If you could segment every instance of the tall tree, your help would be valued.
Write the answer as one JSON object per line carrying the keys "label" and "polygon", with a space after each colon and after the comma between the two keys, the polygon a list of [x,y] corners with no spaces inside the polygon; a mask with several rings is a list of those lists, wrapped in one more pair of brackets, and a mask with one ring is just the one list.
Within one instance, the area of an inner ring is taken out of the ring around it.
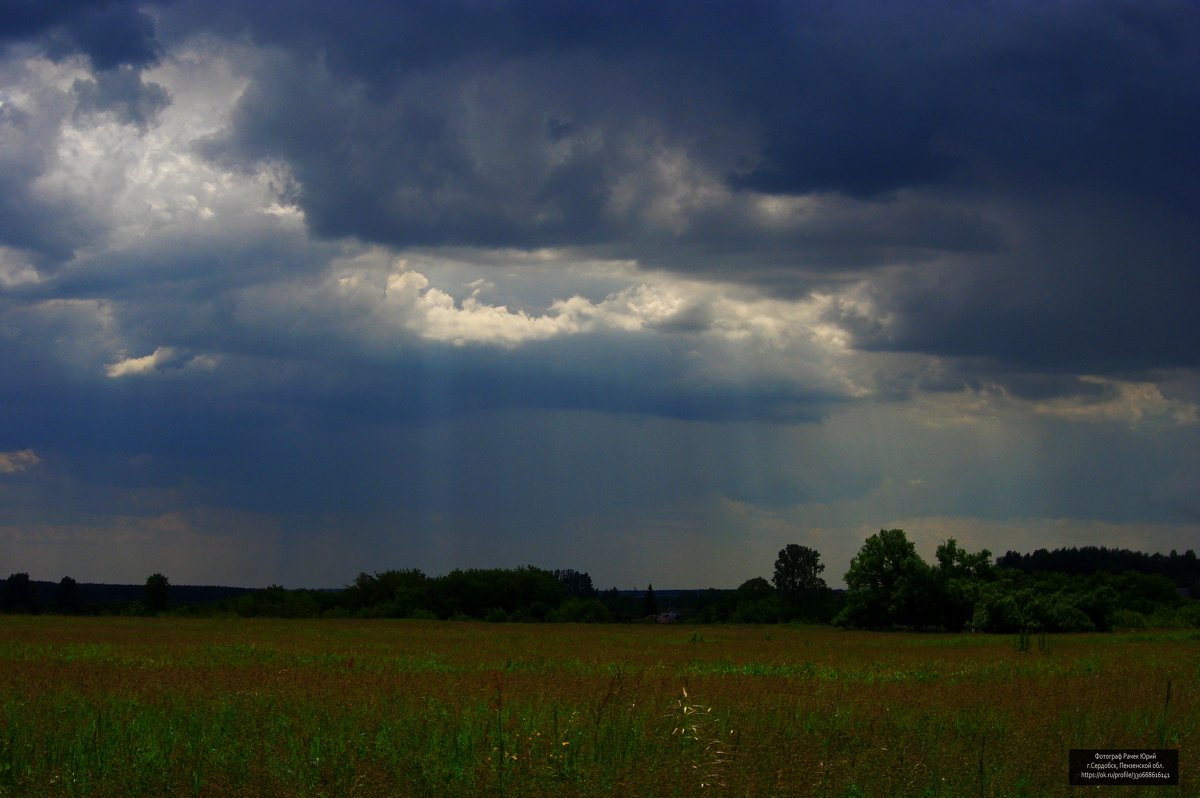
{"label": "tall tree", "polygon": [[936,623],[949,631],[961,631],[971,622],[984,585],[993,579],[995,570],[990,550],[984,549],[974,555],[960,547],[952,537],[936,549],[936,564],[932,570]]}
{"label": "tall tree", "polygon": [[814,594],[826,588],[826,584],[819,574],[826,568],[820,561],[820,555],[815,549],[797,544],[788,544],[785,548],[779,551],[772,581],[776,589],[786,600],[797,601]]}
{"label": "tall tree", "polygon": [[731,598],[733,604],[727,619],[737,623],[777,623],[783,614],[778,591],[763,577],[755,577],[741,584]]}
{"label": "tall tree", "polygon": [[5,612],[22,613],[36,613],[38,609],[37,595],[35,587],[30,580],[28,573],[13,573],[5,580],[0,598],[0,604]]}
{"label": "tall tree", "polygon": [[590,576],[587,572],[579,572],[573,569],[557,569],[552,572],[555,578],[559,581],[563,588],[564,595],[569,597],[594,598],[597,594]]}
{"label": "tall tree", "polygon": [[167,577],[160,573],[155,573],[147,578],[144,591],[143,602],[146,610],[153,615],[167,610],[169,602],[169,583]]}
{"label": "tall tree", "polygon": [[936,624],[931,570],[915,551],[915,546],[900,529],[883,530],[867,539],[853,560],[845,577],[847,583],[846,606],[836,619],[839,624],[878,628],[898,625],[924,626]]}
{"label": "tall tree", "polygon": [[645,616],[658,615],[659,611],[659,607],[652,584],[649,584],[643,598],[643,613]]}
{"label": "tall tree", "polygon": [[60,581],[55,591],[54,602],[57,611],[64,614],[77,614],[82,611],[82,598],[76,580],[68,576],[64,576]]}

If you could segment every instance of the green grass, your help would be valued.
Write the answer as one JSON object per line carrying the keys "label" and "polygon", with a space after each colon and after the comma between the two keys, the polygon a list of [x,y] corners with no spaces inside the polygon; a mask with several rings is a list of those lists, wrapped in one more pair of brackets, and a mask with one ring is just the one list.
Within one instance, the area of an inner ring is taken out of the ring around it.
{"label": "green grass", "polygon": [[[1200,640],[1186,632],[1059,636],[1022,652],[1012,637],[882,634],[816,628],[503,625],[452,622],[4,618],[0,630],[0,796],[392,796],[682,796],[686,795],[959,798],[1080,795],[1067,784],[1066,755],[1070,747],[1171,747],[1181,749],[1182,797],[1200,794],[1188,757],[1200,735]],[[1147,795],[1140,788],[1104,788],[1104,796]]]}

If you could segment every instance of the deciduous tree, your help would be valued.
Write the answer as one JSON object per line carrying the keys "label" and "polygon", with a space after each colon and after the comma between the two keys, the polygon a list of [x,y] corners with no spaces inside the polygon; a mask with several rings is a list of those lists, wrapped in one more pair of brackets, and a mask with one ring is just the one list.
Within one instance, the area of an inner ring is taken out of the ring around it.
{"label": "deciduous tree", "polygon": [[54,602],[57,611],[64,614],[76,614],[82,611],[82,600],[77,581],[68,576],[64,576],[60,581],[55,591]]}
{"label": "deciduous tree", "polygon": [[3,584],[3,588],[0,592],[0,604],[5,612],[22,613],[36,613],[38,609],[37,595],[35,587],[30,580],[28,573],[21,572],[9,575]]}
{"label": "deciduous tree", "polygon": [[931,625],[931,616],[935,611],[932,605],[932,580],[929,566],[918,555],[902,529],[883,530],[867,539],[853,560],[845,577],[847,584],[847,604],[836,620],[842,625],[882,628],[898,625],[917,626]]}
{"label": "deciduous tree", "polygon": [[166,611],[169,603],[169,583],[167,577],[160,573],[154,573],[146,579],[143,601],[146,609],[149,613],[154,614]]}
{"label": "deciduous tree", "polygon": [[797,601],[825,589],[827,584],[819,574],[826,568],[820,561],[820,555],[815,549],[797,544],[788,544],[779,554],[775,563],[773,585],[786,600]]}

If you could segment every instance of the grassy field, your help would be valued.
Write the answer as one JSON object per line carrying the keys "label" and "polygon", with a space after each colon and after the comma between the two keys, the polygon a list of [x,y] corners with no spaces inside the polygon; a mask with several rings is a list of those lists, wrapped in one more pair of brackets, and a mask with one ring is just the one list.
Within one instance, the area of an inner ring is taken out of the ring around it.
{"label": "grassy field", "polygon": [[[1194,755],[1200,736],[1200,634],[1189,632],[1033,637],[1024,646],[1014,637],[853,632],[811,627],[573,626],[407,621],[303,621],[4,617],[0,619],[0,796],[456,796],[609,796],[741,795],[981,798],[985,796],[1200,795]],[[1180,748],[1182,778],[1179,788],[1080,788],[1067,785],[1067,750],[1073,747]]]}

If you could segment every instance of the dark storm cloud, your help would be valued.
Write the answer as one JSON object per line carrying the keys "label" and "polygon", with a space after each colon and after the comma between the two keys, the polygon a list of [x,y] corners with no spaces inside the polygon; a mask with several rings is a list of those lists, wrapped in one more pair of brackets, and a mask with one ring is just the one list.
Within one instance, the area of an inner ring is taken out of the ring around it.
{"label": "dark storm cloud", "polygon": [[580,235],[592,241],[602,238],[599,188],[605,183],[603,162],[586,154],[565,167],[547,170],[542,153],[549,140],[544,122],[505,109],[509,99],[483,110],[495,138],[478,142],[483,151],[473,151],[475,144],[461,127],[469,111],[461,87],[445,79],[418,79],[407,93],[396,92],[383,103],[370,102],[364,91],[339,84],[319,65],[288,61],[254,84],[240,104],[233,141],[223,146],[215,143],[209,152],[218,157],[232,155],[283,159],[290,164],[302,188],[300,201],[315,232],[329,237],[352,236],[399,245],[439,244],[504,245],[563,242]]}
{"label": "dark storm cloud", "polygon": [[893,274],[876,281],[878,307],[895,314],[895,323],[886,327],[852,309],[840,317],[862,347],[925,352],[961,358],[990,357],[1006,368],[1017,365],[1067,374],[1084,373],[1146,374],[1154,369],[1194,367],[1200,363],[1200,325],[1196,321],[1194,294],[1200,272],[1200,237],[1189,213],[1129,197],[1106,203],[1079,194],[1063,197],[1060,203],[1029,202],[1018,248],[976,263],[960,260],[920,273]]}
{"label": "dark storm cloud", "polygon": [[[319,53],[332,82],[293,102],[280,90],[298,85],[269,86],[246,102],[257,110],[244,141],[249,151],[266,145],[253,127],[273,118],[281,125],[306,113],[336,119],[347,112],[344,103],[325,112],[314,97],[333,87],[369,86],[352,104],[390,106],[399,97],[428,103],[427,116],[445,123],[454,107],[445,101],[480,79],[480,71],[530,59],[536,67],[506,87],[483,83],[491,91],[535,96],[549,107],[564,100],[564,84],[586,95],[593,117],[657,107],[661,122],[686,101],[701,104],[706,115],[674,120],[696,126],[667,130],[691,143],[737,117],[756,125],[762,150],[740,152],[738,184],[791,193],[826,191],[872,196],[910,187],[978,180],[984,168],[1017,169],[1046,178],[1168,190],[1190,198],[1188,175],[1161,166],[1174,161],[1193,171],[1197,162],[1192,142],[1200,116],[1196,107],[1197,11],[1190,3],[1109,3],[1076,5],[1021,3],[984,7],[950,3],[738,4],[689,3],[656,5],[523,3],[497,5],[401,4],[383,9],[371,4],[278,16],[269,4],[228,8],[259,39],[302,55]],[[397,130],[385,124],[375,129],[338,128],[369,146],[388,139],[418,143],[463,133],[440,126]],[[443,76],[408,96],[404,84],[417,72]],[[569,117],[547,119],[547,133],[579,129]],[[316,130],[309,138],[329,142],[332,131]],[[381,150],[375,159],[385,163],[394,150]],[[385,178],[375,190],[385,194],[390,182]],[[211,18],[208,3],[198,15]],[[283,104],[262,106],[274,96]]]}
{"label": "dark storm cloud", "polygon": [[[892,269],[876,283],[877,311],[898,319],[883,336],[861,332],[860,346],[1028,364],[1032,368],[1112,370],[1196,364],[1198,326],[1185,304],[1197,270],[1194,225],[1200,158],[1200,11],[1193,3],[1148,2],[964,4],[952,3],[738,4],[358,4],[333,10],[323,4],[282,14],[269,4],[184,5],[167,10],[163,27],[171,37],[199,27],[245,34],[276,49],[259,66],[227,136],[211,145],[211,154],[234,160],[283,159],[293,168],[310,225],[321,236],[351,236],[398,246],[418,244],[541,246],[570,243],[655,265],[745,280],[785,293],[809,290],[814,275]],[[838,217],[769,230],[746,209],[754,192],[813,197],[848,209]],[[672,163],[683,173],[708,174],[708,185],[673,183]],[[727,197],[691,206],[714,183]]]}
{"label": "dark storm cloud", "polygon": [[341,75],[303,51],[271,58],[241,102],[230,136],[213,144],[212,154],[241,160],[279,157],[290,164],[303,188],[300,200],[316,233],[328,236],[354,236],[395,245],[438,244],[526,246],[627,244],[639,224],[620,217],[636,214],[648,196],[631,183],[625,214],[610,211],[613,195],[620,180],[632,177],[662,149],[683,138],[723,159],[724,138],[738,131],[699,131],[717,123],[699,85],[647,81],[647,73],[666,68],[653,53],[637,54],[632,64],[609,63],[593,52],[530,52],[500,60],[487,51],[418,70],[402,72],[381,88],[360,77]]}
{"label": "dark storm cloud", "polygon": [[[314,234],[333,240],[349,237],[391,245],[582,246],[607,256],[756,285],[783,295],[799,296],[831,280],[866,279],[874,305],[831,314],[863,349],[919,352],[1039,371],[1124,373],[1197,364],[1200,327],[1187,303],[1196,273],[1200,121],[1200,12],[1193,3],[1149,2],[962,4],[810,3],[357,3],[348,5],[205,2],[144,7],[128,3],[7,4],[4,39],[40,43],[53,55],[76,48],[101,71],[75,84],[74,104],[48,97],[39,116],[0,106],[6,141],[0,149],[0,240],[43,261],[60,260],[97,235],[101,224],[85,206],[31,188],[48,167],[62,119],[102,111],[144,126],[170,99],[137,70],[199,33],[253,42],[260,50],[243,65],[250,80],[228,130],[205,144],[207,156],[228,166],[284,161],[297,181],[294,193]],[[764,222],[756,199],[763,193],[810,200],[815,207],[775,225]],[[106,280],[99,267],[77,280]],[[78,295],[75,277],[61,285]]]}
{"label": "dark storm cloud", "polygon": [[[844,318],[862,346],[998,361],[997,378],[1010,366],[1061,372],[1137,373],[1141,370],[1200,364],[1200,325],[1191,306],[1200,267],[1200,239],[1193,220],[1200,209],[1194,189],[1200,172],[1200,40],[1200,10],[1193,3],[1012,4],[1003,7],[943,8],[927,17],[906,7],[874,16],[880,26],[899,23],[880,36],[869,35],[848,43],[852,51],[874,50],[857,62],[881,70],[869,85],[886,89],[882,105],[869,101],[832,118],[848,123],[869,107],[881,111],[849,136],[912,144],[892,163],[920,165],[925,155],[938,152],[955,160],[951,170],[929,165],[893,186],[932,183],[955,202],[989,208],[1005,231],[1001,250],[978,257],[950,257],[931,267],[903,270],[875,279],[875,313]],[[839,163],[839,147],[815,149]],[[789,138],[797,149],[807,146],[811,136]],[[886,315],[895,319],[890,327],[877,324]],[[803,157],[780,161],[804,165]]]}
{"label": "dark storm cloud", "polygon": [[752,53],[752,46],[769,47],[777,38],[782,9],[777,4],[755,0],[736,5],[708,0],[693,2],[669,0],[651,5],[628,0],[598,4],[526,0],[493,3],[464,0],[393,3],[382,0],[366,0],[333,8],[318,2],[298,4],[247,4],[232,0],[174,3],[161,28],[168,38],[205,28],[226,35],[249,34],[257,43],[301,51],[323,50],[334,73],[385,85],[401,73],[479,56],[500,58],[537,52],[558,53],[585,51],[619,60],[662,49],[667,57],[697,58],[701,52],[731,67]]}
{"label": "dark storm cloud", "polygon": [[724,175],[746,155],[729,140],[742,134],[726,91],[735,78],[724,73],[748,57],[762,64],[751,45],[757,34],[774,38],[773,11],[765,5],[671,4],[658,5],[523,3],[486,5],[462,4],[357,5],[330,15],[328,8],[279,20],[263,6],[249,11],[231,5],[214,23],[210,7],[180,8],[179,18],[229,31],[248,28],[256,40],[279,46],[284,54],[266,64],[244,101],[225,152],[244,158],[281,157],[293,165],[305,189],[302,202],[315,229],[326,235],[355,235],[392,244],[437,243],[537,246],[562,242],[598,244],[628,240],[630,221],[613,217],[608,208],[615,184],[653,157],[655,148],[685,146]]}
{"label": "dark storm cloud", "polygon": [[788,58],[762,96],[755,111],[767,120],[767,163],[747,179],[784,191],[834,190],[868,195],[931,184],[988,190],[987,180],[1035,180],[1034,191],[1057,182],[1150,191],[1175,201],[1195,199],[1187,188],[1199,162],[1191,144],[1200,122],[1197,104],[1200,14],[1194,4],[1178,2],[1013,3],[1001,5],[943,3],[897,4],[840,3],[796,28]]}
{"label": "dark storm cloud", "polygon": [[87,56],[97,70],[108,70],[122,65],[143,66],[155,62],[159,53],[152,19],[141,9],[145,4],[138,2],[109,2],[105,0],[63,0],[59,2],[42,2],[38,0],[6,0],[0,7],[0,44],[26,40],[41,41],[53,57],[60,57],[78,52]]}

